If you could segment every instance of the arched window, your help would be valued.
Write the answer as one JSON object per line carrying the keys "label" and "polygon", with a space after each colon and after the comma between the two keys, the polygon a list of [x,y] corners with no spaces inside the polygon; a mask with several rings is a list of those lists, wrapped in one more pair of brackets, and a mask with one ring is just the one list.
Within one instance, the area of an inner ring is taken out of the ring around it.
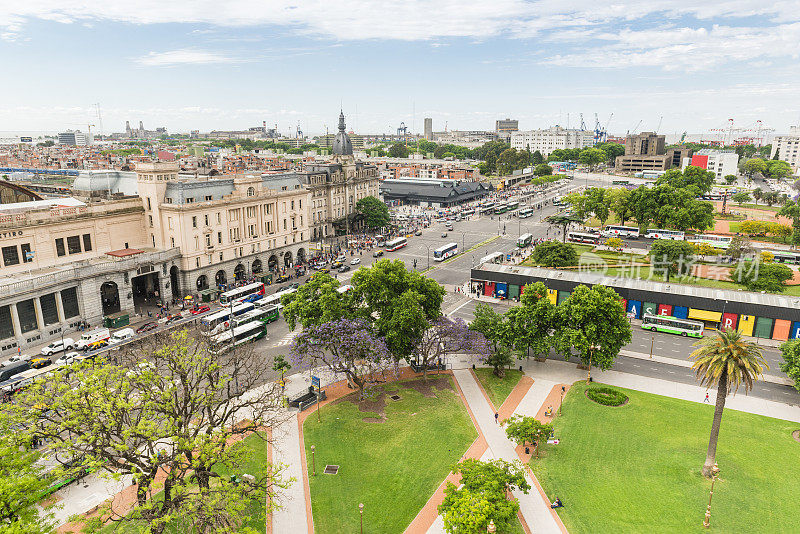
{"label": "arched window", "polygon": [[251,187],[250,186],[247,190],[247,196],[250,197],[255,196],[255,188]]}

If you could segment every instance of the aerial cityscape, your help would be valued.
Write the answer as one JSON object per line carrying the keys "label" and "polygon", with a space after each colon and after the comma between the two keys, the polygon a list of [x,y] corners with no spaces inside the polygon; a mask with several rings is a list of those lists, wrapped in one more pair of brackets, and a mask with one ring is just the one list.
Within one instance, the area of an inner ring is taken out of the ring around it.
{"label": "aerial cityscape", "polygon": [[800,2],[644,5],[627,2],[606,6],[510,0],[498,3],[448,2],[170,2],[40,2],[0,6],[0,42],[5,70],[0,128],[0,532],[20,534],[71,533],[467,534],[697,532],[796,532],[800,514],[793,500],[800,487],[790,468],[800,452]]}

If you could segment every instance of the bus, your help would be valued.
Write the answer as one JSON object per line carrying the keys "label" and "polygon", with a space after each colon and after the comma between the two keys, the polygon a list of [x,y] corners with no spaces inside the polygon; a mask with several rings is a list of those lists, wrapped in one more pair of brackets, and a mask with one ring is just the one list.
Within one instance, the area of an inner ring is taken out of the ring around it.
{"label": "bus", "polygon": [[519,206],[519,202],[515,201],[511,202],[509,202],[505,205],[507,206],[507,211],[509,211],[516,210]]}
{"label": "bus", "polygon": [[260,321],[264,323],[271,323],[278,319],[279,315],[279,309],[277,305],[271,305],[263,307],[259,307],[246,313],[234,318],[233,323],[235,327],[255,321]]}
{"label": "bus", "polygon": [[800,264],[800,253],[795,252],[783,251],[776,251],[768,251],[773,254],[775,262],[784,263]]}
{"label": "bus", "polygon": [[629,184],[629,180],[613,180],[612,183],[612,185],[627,185]]}
{"label": "bus", "polygon": [[285,290],[277,292],[274,294],[266,297],[257,302],[256,305],[260,307],[268,307],[274,305],[280,309],[282,307],[281,302],[281,297],[295,292],[298,289],[294,288],[289,288]]}
{"label": "bus", "polygon": [[486,263],[501,263],[506,255],[502,252],[497,251],[492,253],[485,256],[479,260],[478,265]]}
{"label": "bus", "polygon": [[686,236],[686,241],[690,242],[696,245],[703,244],[708,244],[719,249],[727,249],[730,245],[732,240],[732,236],[725,236],[710,234],[700,234],[698,235],[694,235]]}
{"label": "bus", "polygon": [[480,214],[483,215],[490,214],[494,213],[494,204],[492,203],[487,205],[480,208]]}
{"label": "bus", "polygon": [[394,251],[404,247],[407,245],[407,238],[403,237],[399,237],[391,240],[386,243],[385,250],[388,252]]}
{"label": "bus", "polygon": [[231,307],[228,307],[201,319],[201,323],[203,326],[205,335],[210,335],[219,325],[224,324],[229,321],[231,317],[236,317],[252,310],[255,308],[254,303],[238,303]]}
{"label": "bus", "polygon": [[236,301],[255,294],[263,296],[265,291],[264,283],[256,282],[222,293],[219,298],[221,305],[226,305],[231,301]]}
{"label": "bus", "polygon": [[684,232],[675,230],[657,229],[648,229],[644,237],[650,239],[680,240],[684,240],[685,236]]}
{"label": "bus", "polygon": [[458,252],[458,248],[457,243],[453,242],[441,246],[433,251],[433,256],[435,261],[442,261],[457,254]]}
{"label": "bus", "polygon": [[571,242],[593,244],[599,244],[600,239],[600,235],[596,234],[580,232],[569,232],[567,236],[567,240]]}
{"label": "bus", "polygon": [[608,225],[604,227],[602,234],[606,237],[635,238],[634,239],[639,237],[639,231],[638,227],[623,226],[615,225]]}
{"label": "bus", "polygon": [[473,208],[469,208],[460,212],[462,216],[466,217],[467,216],[472,215],[475,213],[475,209]]}
{"label": "bus", "polygon": [[522,235],[518,238],[517,245],[519,248],[523,248],[528,246],[531,244],[533,236],[529,233],[527,233]]}
{"label": "bus", "polygon": [[642,320],[642,328],[647,330],[678,334],[682,336],[699,337],[703,336],[704,323],[692,320],[663,315],[654,315],[645,313]]}
{"label": "bus", "polygon": [[211,346],[208,351],[214,355],[223,353],[239,345],[265,337],[267,332],[265,324],[260,321],[253,321],[224,331],[212,337],[210,341]]}
{"label": "bus", "polygon": [[343,285],[336,289],[339,294],[344,294],[353,289],[353,285],[345,284],[347,285]]}
{"label": "bus", "polygon": [[532,208],[523,208],[525,209],[521,209],[518,213],[518,217],[522,219],[527,218],[533,216],[535,210]]}
{"label": "bus", "polygon": [[494,214],[502,214],[508,211],[508,205],[505,203],[499,203],[501,204],[497,204],[494,208]]}

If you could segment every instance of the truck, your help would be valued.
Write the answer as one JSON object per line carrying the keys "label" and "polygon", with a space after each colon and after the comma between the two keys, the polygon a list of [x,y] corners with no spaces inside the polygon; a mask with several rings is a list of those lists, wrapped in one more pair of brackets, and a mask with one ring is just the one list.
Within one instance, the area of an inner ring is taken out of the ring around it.
{"label": "truck", "polygon": [[135,331],[131,328],[124,328],[117,331],[112,335],[110,339],[110,343],[117,343],[133,338],[135,335]]}
{"label": "truck", "polygon": [[78,340],[75,345],[75,350],[86,350],[92,344],[100,340],[108,341],[110,337],[110,332],[108,328],[98,328],[88,332],[84,333]]}

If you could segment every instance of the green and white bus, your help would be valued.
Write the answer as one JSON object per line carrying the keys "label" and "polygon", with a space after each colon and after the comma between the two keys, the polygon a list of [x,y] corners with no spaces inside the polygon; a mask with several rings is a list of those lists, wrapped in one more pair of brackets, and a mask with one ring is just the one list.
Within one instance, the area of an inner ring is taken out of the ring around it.
{"label": "green and white bus", "polygon": [[532,208],[522,208],[524,209],[520,209],[518,213],[518,217],[521,219],[530,217],[534,215],[534,209]]}
{"label": "green and white bus", "polygon": [[704,323],[696,321],[669,316],[661,315],[644,314],[642,321],[642,328],[646,330],[656,331],[698,338],[703,336]]}
{"label": "green and white bus", "polygon": [[517,245],[519,248],[523,248],[528,246],[531,244],[533,236],[529,233],[527,233],[522,235],[518,238]]}

